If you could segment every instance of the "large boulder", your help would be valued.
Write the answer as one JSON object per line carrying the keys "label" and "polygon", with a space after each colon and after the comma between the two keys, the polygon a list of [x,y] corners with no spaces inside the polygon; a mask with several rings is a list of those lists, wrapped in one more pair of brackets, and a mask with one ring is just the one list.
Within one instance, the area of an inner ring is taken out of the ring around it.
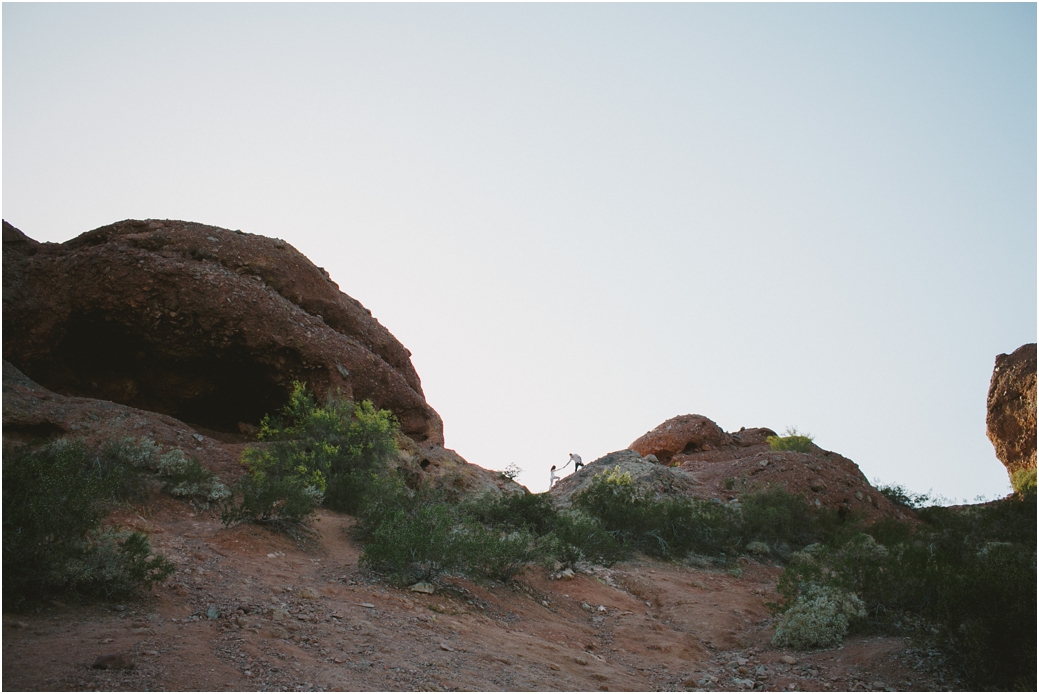
{"label": "large boulder", "polygon": [[400,420],[403,432],[417,443],[435,447],[443,444],[442,420],[426,402],[408,350],[357,301],[341,292],[325,271],[282,240],[181,221],[127,220],[88,232],[62,244],[38,243],[3,221],[3,356],[32,379],[55,393],[105,400],[166,415],[219,432],[246,430],[285,404],[294,381],[304,381],[320,396],[337,391],[349,399],[370,399],[378,407],[391,410]]}
{"label": "large boulder", "polygon": [[1011,354],[1000,354],[996,358],[987,399],[987,434],[995,449],[997,456],[1011,474],[1019,470],[1036,468],[1036,400],[1037,388],[1036,373],[1037,347],[1034,342],[1020,347]]}
{"label": "large boulder", "polygon": [[669,419],[632,443],[629,448],[643,456],[653,455],[661,462],[667,464],[676,454],[686,454],[732,444],[732,438],[710,419],[701,415],[687,414]]}

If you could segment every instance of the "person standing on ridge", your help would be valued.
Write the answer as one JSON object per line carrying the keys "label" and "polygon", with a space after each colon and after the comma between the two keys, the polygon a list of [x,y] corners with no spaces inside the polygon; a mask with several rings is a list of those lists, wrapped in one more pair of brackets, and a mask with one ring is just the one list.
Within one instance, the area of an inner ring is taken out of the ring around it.
{"label": "person standing on ridge", "polygon": [[556,465],[552,465],[550,472],[550,489],[560,478],[556,473]]}
{"label": "person standing on ridge", "polygon": [[567,464],[568,466],[570,462],[573,462],[575,467],[575,472],[577,472],[583,465],[582,459],[579,455],[571,453],[570,455],[570,459]]}

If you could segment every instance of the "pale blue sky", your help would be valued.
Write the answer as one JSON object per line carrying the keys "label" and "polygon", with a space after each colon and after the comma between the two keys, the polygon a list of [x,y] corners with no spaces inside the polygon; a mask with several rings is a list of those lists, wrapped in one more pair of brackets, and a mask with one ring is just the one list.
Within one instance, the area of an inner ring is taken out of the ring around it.
{"label": "pale blue sky", "polygon": [[498,470],[515,462],[532,490],[547,488],[548,468],[578,451],[587,461],[623,447],[670,416],[704,414],[726,428],[794,425],[858,463],[868,477],[958,499],[1002,495],[1010,486],[985,434],[985,399],[994,357],[1036,339],[1036,8],[1035,4],[415,5],[3,4],[3,217],[36,239],[58,241],[124,218],[179,218],[284,238],[322,266],[411,350],[429,402],[444,417],[447,443],[472,462]]}

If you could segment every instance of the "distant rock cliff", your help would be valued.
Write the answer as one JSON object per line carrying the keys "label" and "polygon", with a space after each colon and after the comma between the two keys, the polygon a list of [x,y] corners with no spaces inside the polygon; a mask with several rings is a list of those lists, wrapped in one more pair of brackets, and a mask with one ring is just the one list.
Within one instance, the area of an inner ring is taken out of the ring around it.
{"label": "distant rock cliff", "polygon": [[1011,474],[1022,469],[1036,469],[1036,443],[1037,347],[1035,343],[1022,345],[1010,355],[1003,354],[997,355],[987,399],[987,434],[995,449],[997,456]]}

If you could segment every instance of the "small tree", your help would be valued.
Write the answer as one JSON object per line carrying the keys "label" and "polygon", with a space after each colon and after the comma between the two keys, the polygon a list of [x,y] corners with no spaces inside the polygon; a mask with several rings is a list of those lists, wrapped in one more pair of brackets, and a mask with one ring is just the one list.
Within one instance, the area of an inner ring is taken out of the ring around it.
{"label": "small tree", "polygon": [[247,448],[241,459],[251,470],[236,486],[235,500],[224,508],[223,520],[226,524],[246,520],[300,529],[319,504],[335,510],[356,514],[373,477],[396,451],[397,421],[389,411],[376,409],[370,401],[355,403],[331,397],[320,407],[304,384],[296,381],[288,403],[278,417],[264,416],[258,438],[269,445],[262,448]]}

